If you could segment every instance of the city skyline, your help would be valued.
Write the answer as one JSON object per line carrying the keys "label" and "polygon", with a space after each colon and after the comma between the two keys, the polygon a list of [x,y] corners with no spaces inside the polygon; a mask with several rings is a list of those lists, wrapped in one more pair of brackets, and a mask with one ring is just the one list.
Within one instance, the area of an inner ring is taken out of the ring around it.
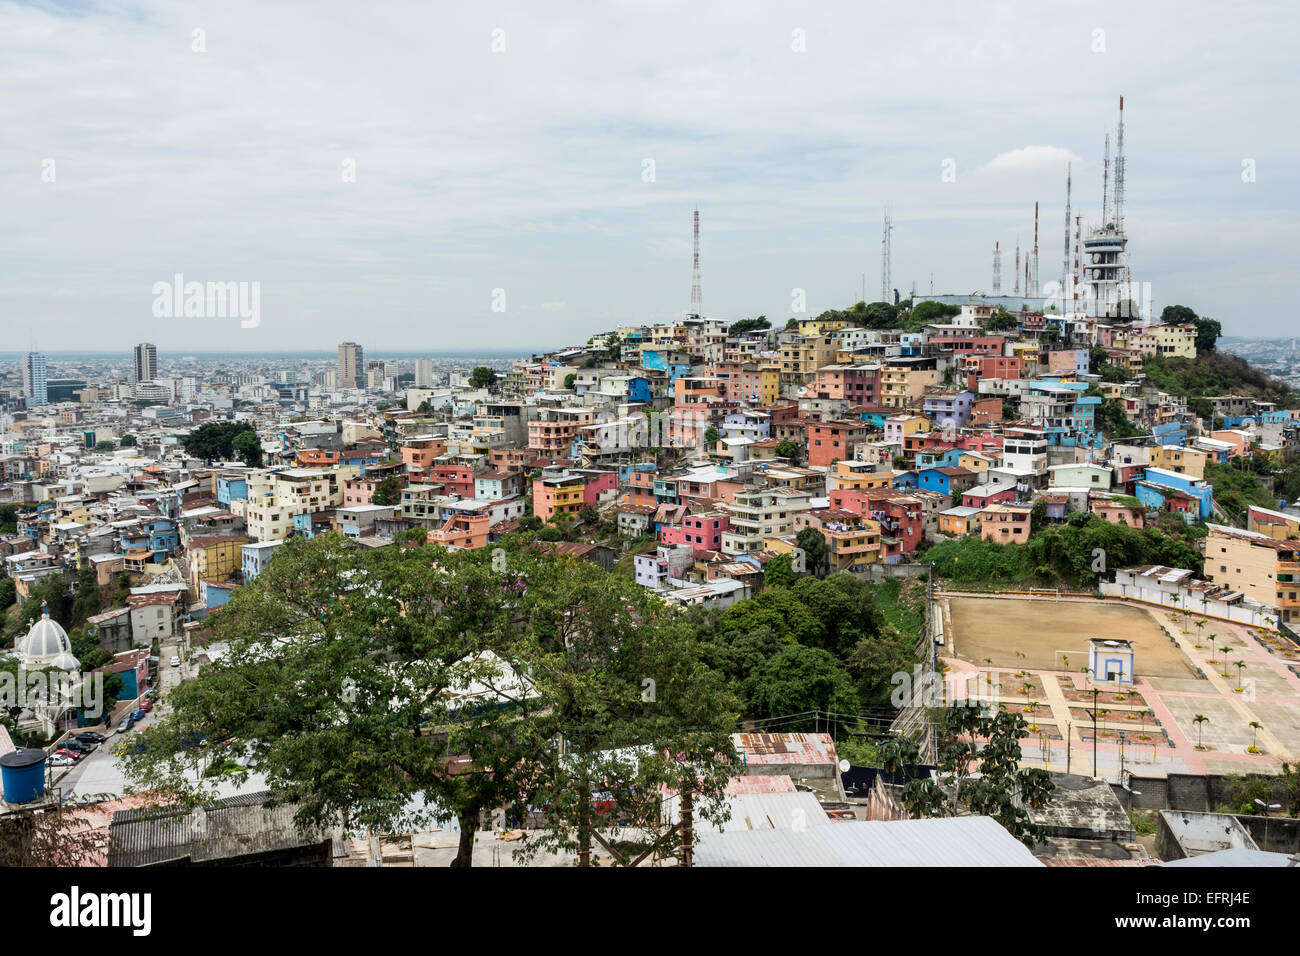
{"label": "city skyline", "polygon": [[[696,11],[686,36],[671,15],[624,8],[594,27],[572,6],[542,19],[522,5],[433,15],[414,9],[358,32],[349,24],[312,21],[307,37],[292,14],[234,5],[207,21],[146,3],[137,17],[89,6],[15,5],[0,11],[0,53],[19,76],[42,78],[6,104],[7,127],[29,129],[32,145],[0,151],[11,216],[4,252],[14,268],[0,299],[17,341],[51,354],[62,340],[106,349],[115,341],[157,341],[162,351],[273,350],[358,339],[430,352],[519,342],[523,354],[612,327],[673,320],[690,305],[693,209],[699,206],[702,314],[728,322],[764,313],[775,322],[847,306],[880,285],[881,217],[891,211],[893,287],[952,294],[989,290],[995,241],[1008,267],[1017,241],[1028,254],[1038,201],[1043,281],[1058,271],[1066,165],[1073,164],[1073,210],[1087,222],[1100,219],[1103,141],[1126,95],[1128,173],[1127,216],[1135,281],[1150,282],[1156,308],[1179,302],[1220,320],[1229,336],[1285,335],[1289,272],[1286,251],[1297,238],[1293,130],[1272,120],[1272,103],[1295,99],[1286,40],[1296,15],[1276,7],[1238,11],[1212,34],[1158,12],[1104,3],[1044,16],[1015,3],[988,13],[955,8],[942,17],[764,5]],[[258,317],[185,316],[178,302],[159,309],[154,287],[177,276],[199,283],[257,284]],[[464,95],[429,114],[426,95],[454,81]],[[345,49],[354,70],[333,71],[322,61]],[[1229,283],[1217,266],[1226,254],[1242,265]],[[432,59],[406,36],[430,37],[440,54]],[[793,290],[804,290],[807,313],[792,311]],[[117,60],[91,55],[107,40]]]}

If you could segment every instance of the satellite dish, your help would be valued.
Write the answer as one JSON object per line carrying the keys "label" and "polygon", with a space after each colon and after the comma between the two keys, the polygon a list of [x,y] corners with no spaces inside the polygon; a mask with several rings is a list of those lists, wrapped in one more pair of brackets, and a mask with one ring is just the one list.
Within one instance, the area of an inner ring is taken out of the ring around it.
{"label": "satellite dish", "polygon": [[847,773],[850,769],[851,766],[849,761],[846,759],[841,759],[839,762],[838,767],[841,773]]}

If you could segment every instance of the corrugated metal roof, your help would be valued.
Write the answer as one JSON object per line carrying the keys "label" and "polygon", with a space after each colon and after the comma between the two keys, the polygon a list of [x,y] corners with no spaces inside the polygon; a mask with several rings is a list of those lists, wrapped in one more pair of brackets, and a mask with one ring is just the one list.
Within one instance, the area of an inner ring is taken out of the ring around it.
{"label": "corrugated metal roof", "polygon": [[[831,822],[814,794],[796,791],[792,792],[730,794],[726,799],[732,815],[721,827],[703,818],[696,809],[696,832],[718,832],[773,830],[798,830],[808,827],[826,825]],[[664,799],[664,819],[677,823],[680,807],[680,797],[675,794]]]}
{"label": "corrugated metal roof", "polygon": [[697,866],[861,866],[866,867],[929,866],[942,867],[1043,866],[1024,845],[988,816],[897,821],[856,821],[810,826],[805,830],[731,830],[722,834],[702,832],[695,853]]}

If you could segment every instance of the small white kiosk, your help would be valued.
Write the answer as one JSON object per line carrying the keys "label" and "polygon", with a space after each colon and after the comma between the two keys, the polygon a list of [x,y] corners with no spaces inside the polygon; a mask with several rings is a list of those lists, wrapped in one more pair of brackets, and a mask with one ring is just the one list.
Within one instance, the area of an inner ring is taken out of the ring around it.
{"label": "small white kiosk", "polygon": [[1134,651],[1130,641],[1117,639],[1090,639],[1089,665],[1094,681],[1113,681],[1132,684],[1134,680]]}

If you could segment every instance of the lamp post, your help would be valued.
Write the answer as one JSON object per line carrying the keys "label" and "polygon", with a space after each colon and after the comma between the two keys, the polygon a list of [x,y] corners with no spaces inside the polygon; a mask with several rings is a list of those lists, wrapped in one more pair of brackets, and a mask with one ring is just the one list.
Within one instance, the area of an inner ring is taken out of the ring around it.
{"label": "lamp post", "polygon": [[1097,700],[1099,692],[1098,688],[1094,685],[1092,691],[1094,695],[1094,705],[1091,711],[1088,712],[1092,720],[1094,733],[1093,736],[1093,778],[1097,779],[1097,739],[1098,729],[1097,724],[1098,720],[1097,715]]}
{"label": "lamp post", "polygon": [[1265,818],[1266,822],[1265,827],[1265,849],[1268,844],[1268,820],[1269,816],[1268,811],[1271,809],[1281,809],[1281,804],[1270,804],[1256,797],[1253,802],[1262,808],[1262,814]]}

